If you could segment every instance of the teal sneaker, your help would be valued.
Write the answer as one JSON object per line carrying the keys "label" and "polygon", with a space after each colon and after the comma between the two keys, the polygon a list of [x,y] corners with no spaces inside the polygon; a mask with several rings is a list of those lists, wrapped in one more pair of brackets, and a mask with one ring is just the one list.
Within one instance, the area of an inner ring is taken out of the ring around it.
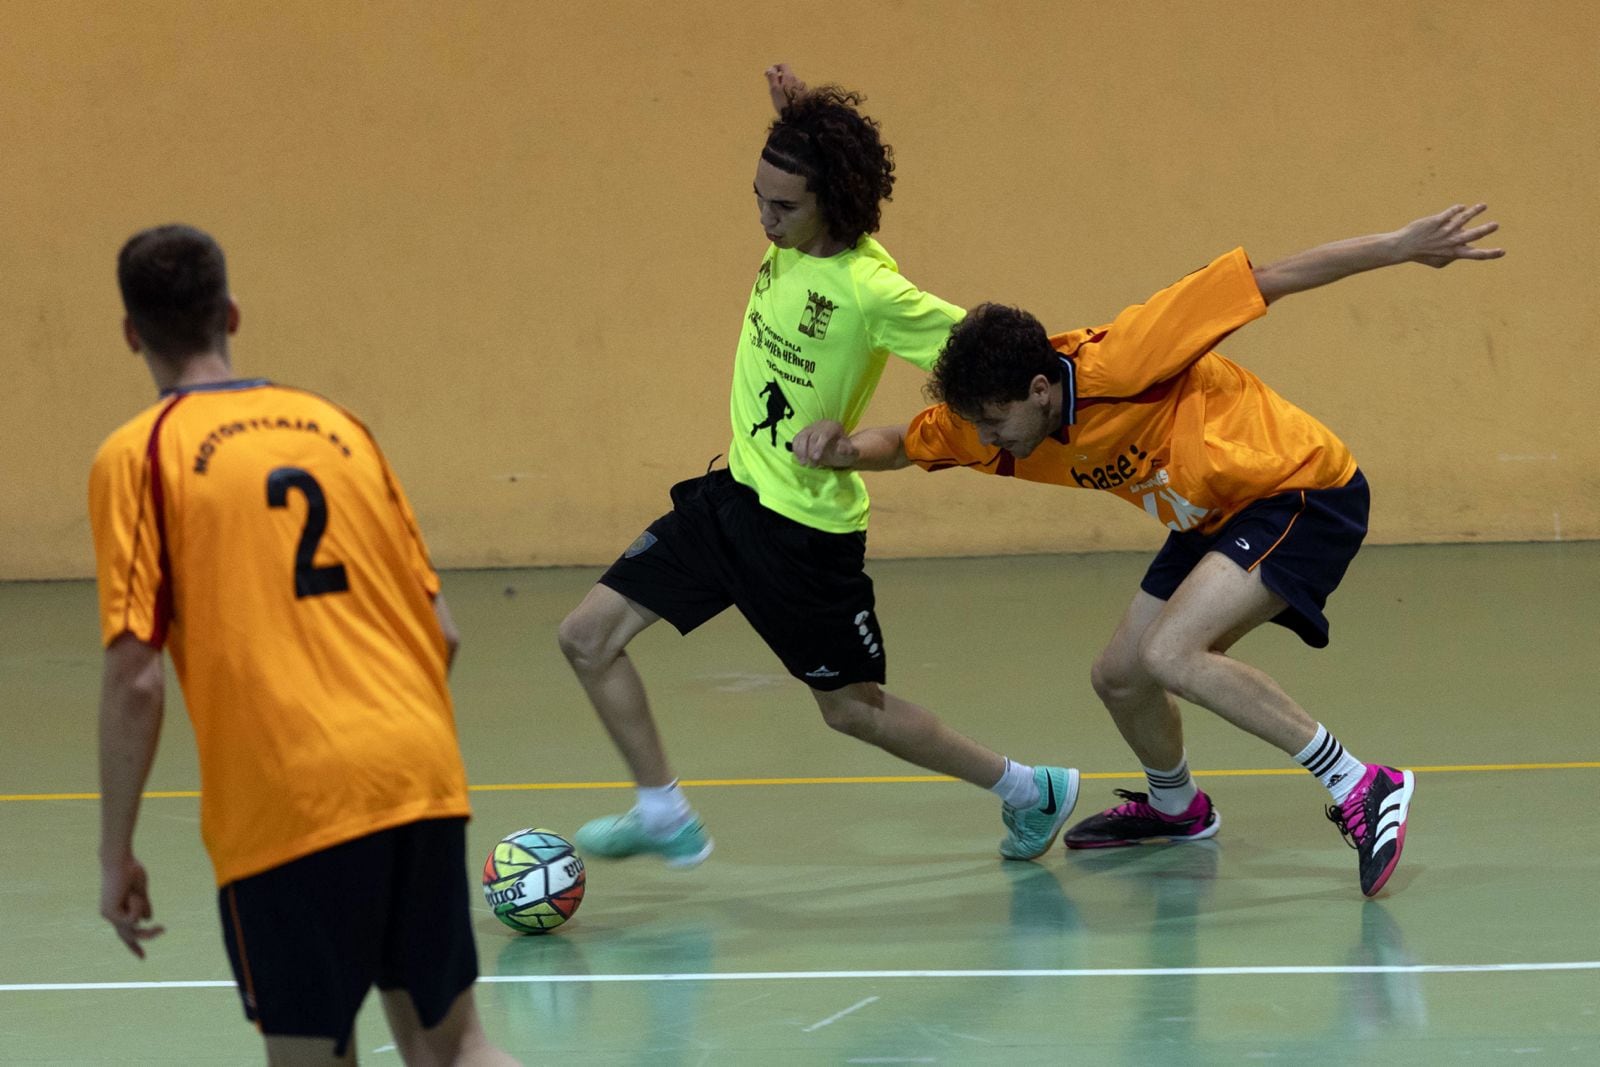
{"label": "teal sneaker", "polygon": [[713,842],[700,820],[694,819],[665,838],[656,838],[646,832],[636,812],[631,810],[624,814],[599,818],[588,822],[575,833],[574,840],[579,849],[590,855],[605,858],[618,859],[649,853],[659,854],[669,867],[692,868],[704,861],[713,851]]}
{"label": "teal sneaker", "polygon": [[1029,860],[1044,854],[1051,846],[1074,808],[1079,794],[1080,773],[1077,769],[1056,767],[1036,767],[1034,773],[1040,799],[1036,808],[1020,809],[1002,804],[1002,818],[1010,833],[1000,842],[999,851],[1004,859]]}

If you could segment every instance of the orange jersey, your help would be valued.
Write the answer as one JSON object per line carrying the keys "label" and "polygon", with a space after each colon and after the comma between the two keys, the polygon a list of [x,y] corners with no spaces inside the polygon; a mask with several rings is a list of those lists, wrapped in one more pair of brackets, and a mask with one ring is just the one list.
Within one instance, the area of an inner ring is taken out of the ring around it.
{"label": "orange jersey", "polygon": [[940,404],[915,416],[904,437],[907,456],[926,470],[966,467],[986,473],[1109,492],[1139,507],[1173,530],[1212,533],[1251,502],[1286,491],[1340,487],[1355,474],[1356,462],[1344,444],[1320,422],[1280,397],[1260,380],[1212,349],[1231,332],[1267,311],[1243,249],[1236,249],[1142,303],[1125,309],[1112,324],[1058,334],[1049,339],[1062,357],[1064,426],[1024,459],[982,444],[974,427]]}
{"label": "orange jersey", "polygon": [[201,777],[201,829],[220,886],[355,837],[425,818],[467,815],[470,808],[446,679],[447,649],[430,599],[440,588],[408,502],[372,437],[356,418],[322,397],[257,380],[178,390],[118,429],[101,445],[90,475],[90,512],[96,550],[102,638],[107,645],[124,633],[171,652],[197,739]]}

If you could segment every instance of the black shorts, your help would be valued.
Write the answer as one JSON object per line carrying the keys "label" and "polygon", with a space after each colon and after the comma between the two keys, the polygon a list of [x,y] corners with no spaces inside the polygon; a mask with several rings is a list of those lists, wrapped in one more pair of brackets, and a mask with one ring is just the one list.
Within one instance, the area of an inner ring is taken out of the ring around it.
{"label": "black shorts", "polygon": [[671,487],[672,510],[654,521],[598,581],[661,617],[686,634],[730,606],[736,606],[793,676],[818,690],[834,690],[853,683],[885,681],[885,657],[871,580],[864,572],[865,533],[829,533],[798,523],[761,505],[755,491],[736,481],[728,470],[717,470]]}
{"label": "black shorts", "polygon": [[464,818],[418,821],[342,843],[221,887],[218,898],[227,950],[247,1017],[267,1036],[320,1037],[334,1040],[342,1057],[350,1039],[358,1011],[370,987],[407,990],[425,1029],[437,1025],[477,976],[477,959],[469,912]]}
{"label": "black shorts", "polygon": [[1345,486],[1329,489],[1286,492],[1250,504],[1214,534],[1172,532],[1146,573],[1140,588],[1159,599],[1168,600],[1204,555],[1213,551],[1226,555],[1246,571],[1259,570],[1264,586],[1287,602],[1288,607],[1271,621],[1294,631],[1307,644],[1318,649],[1329,644],[1329,623],[1323,612],[1327,598],[1337,587],[1366,535],[1370,496],[1367,482],[1359,469]]}

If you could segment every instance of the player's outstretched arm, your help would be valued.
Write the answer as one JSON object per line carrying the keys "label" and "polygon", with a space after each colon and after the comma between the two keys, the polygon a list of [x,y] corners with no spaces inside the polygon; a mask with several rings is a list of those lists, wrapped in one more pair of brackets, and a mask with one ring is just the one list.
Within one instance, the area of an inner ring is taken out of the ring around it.
{"label": "player's outstretched arm", "polygon": [[787,64],[779,63],[768,68],[765,72],[773,107],[780,114],[788,103],[805,92],[807,86],[794,73]]}
{"label": "player's outstretched arm", "polygon": [[1416,262],[1440,269],[1460,259],[1485,260],[1503,257],[1503,249],[1476,248],[1474,243],[1497,231],[1497,222],[1468,225],[1487,208],[1482,204],[1456,205],[1437,214],[1418,219],[1395,231],[1354,238],[1318,246],[1253,271],[1263,298],[1269,303],[1285,295],[1315,288],[1357,273],[1407,262]]}
{"label": "player's outstretched arm", "polygon": [[900,427],[877,427],[860,430],[852,435],[846,434],[841,424],[833,420],[820,420],[802,429],[792,441],[792,449],[797,462],[804,466],[862,470],[884,470],[904,468],[911,462],[905,451],[903,431]]}
{"label": "player's outstretched arm", "polygon": [[125,632],[105,650],[99,718],[99,744],[101,796],[101,833],[100,856],[102,871],[101,913],[132,953],[143,959],[145,953],[141,942],[161,935],[163,927],[144,925],[152,916],[147,873],[132,852],[132,841],[142,793],[158,743],[164,708],[164,673],[160,651]]}

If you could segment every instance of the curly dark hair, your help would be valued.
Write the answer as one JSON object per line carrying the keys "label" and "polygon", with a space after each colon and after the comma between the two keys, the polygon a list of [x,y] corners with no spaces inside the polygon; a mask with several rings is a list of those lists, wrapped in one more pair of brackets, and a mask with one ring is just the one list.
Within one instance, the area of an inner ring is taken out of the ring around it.
{"label": "curly dark hair", "polygon": [[1018,307],[986,303],[974,308],[951,332],[925,386],[925,394],[935,402],[943,402],[958,415],[970,420],[980,417],[987,406],[1024,399],[1035,376],[1042,375],[1052,383],[1061,379],[1060,359],[1040,321]]}
{"label": "curly dark hair", "polygon": [[808,189],[816,194],[820,212],[833,238],[853,245],[862,235],[876,232],[880,226],[881,202],[890,199],[894,182],[892,149],[881,141],[878,123],[856,110],[865,98],[859,93],[831,85],[809,90],[791,100],[771,126],[761,157],[786,172],[804,176]]}
{"label": "curly dark hair", "polygon": [[156,226],[133,235],[119,251],[116,272],[126,312],[143,344],[152,353],[171,361],[215,349],[226,340],[229,306],[229,295],[225,259],[220,246],[209,234],[187,225]]}

